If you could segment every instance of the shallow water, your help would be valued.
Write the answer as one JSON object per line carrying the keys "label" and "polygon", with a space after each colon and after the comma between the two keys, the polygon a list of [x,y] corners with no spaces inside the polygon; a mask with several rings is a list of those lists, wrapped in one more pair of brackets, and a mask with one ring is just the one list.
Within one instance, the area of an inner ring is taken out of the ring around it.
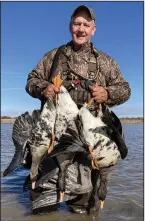
{"label": "shallow water", "polygon": [[[99,215],[94,213],[90,215],[81,214],[77,214],[71,213],[64,203],[57,211],[42,215],[33,215],[30,210],[31,206],[31,202],[27,192],[23,192],[23,182],[30,171],[20,168],[12,173],[8,176],[1,179],[1,220],[4,221],[39,221],[44,221],[48,220],[53,221],[81,221],[79,220],[88,221],[94,220],[97,221],[143,221],[143,124],[127,124],[123,126],[126,141],[129,151],[127,158],[125,160],[121,160],[111,171],[108,185],[108,193],[105,202],[104,209],[100,211]],[[1,124],[1,170],[3,171],[9,164],[13,156],[14,152],[14,146],[11,137],[12,130],[13,124]]]}

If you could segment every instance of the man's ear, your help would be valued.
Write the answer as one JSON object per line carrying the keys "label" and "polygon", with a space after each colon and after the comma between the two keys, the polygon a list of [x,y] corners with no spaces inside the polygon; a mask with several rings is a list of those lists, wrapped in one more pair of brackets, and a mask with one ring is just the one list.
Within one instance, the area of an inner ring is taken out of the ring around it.
{"label": "man's ear", "polygon": [[95,34],[96,30],[96,26],[95,25],[92,29],[92,31],[91,35],[93,36]]}

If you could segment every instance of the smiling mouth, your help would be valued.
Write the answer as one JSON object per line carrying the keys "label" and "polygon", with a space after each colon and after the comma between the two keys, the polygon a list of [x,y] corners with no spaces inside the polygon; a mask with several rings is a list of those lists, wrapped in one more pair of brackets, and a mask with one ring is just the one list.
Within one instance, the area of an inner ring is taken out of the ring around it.
{"label": "smiling mouth", "polygon": [[77,36],[77,38],[84,38],[86,36]]}

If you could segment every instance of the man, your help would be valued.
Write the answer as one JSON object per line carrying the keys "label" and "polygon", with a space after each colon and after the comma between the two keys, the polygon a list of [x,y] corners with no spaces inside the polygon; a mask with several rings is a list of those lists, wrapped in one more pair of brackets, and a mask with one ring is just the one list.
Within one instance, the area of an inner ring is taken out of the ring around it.
{"label": "man", "polygon": [[[68,87],[78,79],[85,78],[95,82],[95,86],[89,86],[91,93],[91,95],[89,90],[86,91],[85,85],[80,84],[70,90],[70,94],[76,103],[80,106],[85,102],[87,102],[92,95],[94,97],[97,103],[104,103],[110,107],[121,104],[128,100],[130,96],[131,91],[128,82],[124,80],[117,64],[111,57],[100,51],[95,49],[92,43],[90,43],[90,38],[94,35],[96,30],[95,21],[95,15],[92,9],[90,9],[86,6],[82,5],[77,8],[74,12],[71,17],[70,26],[70,30],[72,37],[72,41],[68,43],[64,49],[62,54],[60,54],[59,59],[56,70],[56,73],[61,75],[63,82],[64,86]],[[48,99],[49,96],[53,96],[55,93],[59,93],[59,89],[55,88],[53,84],[48,82],[51,67],[53,59],[56,53],[57,49],[53,49],[53,50],[47,53],[29,75],[27,81],[26,90],[32,97],[41,99]]]}
{"label": "man", "polygon": [[[112,58],[106,54],[94,48],[93,44],[90,41],[91,37],[95,34],[96,29],[95,20],[95,14],[93,10],[84,5],[82,5],[75,9],[71,17],[70,24],[70,31],[72,38],[72,40],[64,46],[59,55],[57,63],[55,66],[55,73],[60,75],[63,81],[63,85],[68,89],[71,96],[78,106],[81,107],[84,103],[89,101],[92,96],[97,103],[102,103],[109,107],[121,104],[128,100],[131,94],[131,90],[127,81],[123,77],[116,62]],[[51,69],[52,65],[57,49],[53,49],[47,53],[32,71],[29,75],[27,81],[26,90],[32,97],[40,99],[42,102],[60,92],[58,87],[57,89],[49,79],[51,78]],[[88,80],[93,85],[87,84]],[[87,201],[90,198],[86,197]],[[84,203],[84,200],[79,204]]]}

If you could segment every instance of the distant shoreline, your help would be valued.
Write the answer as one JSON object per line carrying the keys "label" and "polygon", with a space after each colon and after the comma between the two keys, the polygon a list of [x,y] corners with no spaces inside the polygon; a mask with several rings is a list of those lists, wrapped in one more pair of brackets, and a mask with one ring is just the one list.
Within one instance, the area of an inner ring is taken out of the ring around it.
{"label": "distant shoreline", "polygon": [[143,117],[142,119],[132,118],[126,118],[128,119],[123,118],[125,119],[120,119],[121,123],[124,124],[143,124],[144,120],[143,122]]}
{"label": "distant shoreline", "polygon": [[1,124],[10,124],[15,122],[15,118],[6,119],[2,119],[1,117]]}
{"label": "distant shoreline", "polygon": [[[122,124],[143,124],[143,118],[120,118]],[[8,118],[10,119],[1,118],[1,124],[13,124],[15,122],[15,118]]]}

